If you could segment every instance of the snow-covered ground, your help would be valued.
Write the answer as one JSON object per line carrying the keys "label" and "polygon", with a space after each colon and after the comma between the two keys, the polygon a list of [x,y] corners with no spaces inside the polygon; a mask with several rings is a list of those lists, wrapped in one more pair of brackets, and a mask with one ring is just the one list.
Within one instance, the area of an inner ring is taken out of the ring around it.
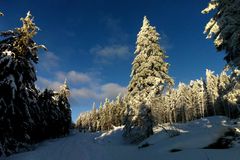
{"label": "snow-covered ground", "polygon": [[[226,159],[236,160],[240,160],[240,144],[237,142],[231,149],[201,149],[214,142],[226,132],[230,126],[226,117],[216,116],[198,120],[184,124],[176,124],[175,126],[180,133],[180,135],[174,137],[170,137],[160,128],[155,129],[155,134],[140,144],[139,146],[146,143],[150,144],[148,147],[138,148],[138,146],[126,144],[121,137],[123,127],[117,127],[113,130],[109,132],[101,134],[102,133],[80,133],[76,132],[67,137],[43,142],[38,145],[35,150],[28,152],[16,154],[4,159],[5,160],[155,160],[159,159],[164,160],[192,160],[190,159],[199,160],[228,160]],[[173,149],[181,150],[177,152],[169,152]],[[165,128],[169,128],[167,124]]]}

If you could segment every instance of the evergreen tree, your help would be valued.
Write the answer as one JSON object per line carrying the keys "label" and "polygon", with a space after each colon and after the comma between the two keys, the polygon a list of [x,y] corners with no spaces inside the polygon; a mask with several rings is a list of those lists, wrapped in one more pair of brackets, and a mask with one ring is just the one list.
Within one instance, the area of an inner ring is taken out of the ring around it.
{"label": "evergreen tree", "polygon": [[204,117],[207,109],[207,105],[206,96],[207,96],[206,91],[204,85],[205,85],[202,79],[201,80],[197,80],[193,81],[190,82],[191,92],[193,102],[193,106],[192,106],[194,109],[194,119],[202,117]]}
{"label": "evergreen tree", "polygon": [[192,115],[193,111],[192,98],[189,86],[183,83],[179,83],[178,87],[177,98],[177,110],[179,117],[178,116],[178,121],[181,121],[183,123],[188,121],[192,119],[193,116]]}
{"label": "evergreen tree", "polygon": [[208,115],[216,115],[218,112],[219,107],[218,105],[218,101],[217,101],[219,96],[218,85],[218,77],[213,74],[214,72],[211,71],[207,69],[206,72],[206,86],[207,90],[208,104],[209,105],[208,108]]}
{"label": "evergreen tree", "polygon": [[240,0],[211,0],[207,8],[202,11],[203,14],[207,14],[213,10],[217,10],[216,11],[214,15],[207,24],[204,33],[208,34],[207,35],[207,38],[213,38],[214,40],[214,44],[217,50],[220,51],[226,51],[226,55],[224,59],[225,59],[230,66],[240,67],[240,6]]}
{"label": "evergreen tree", "polygon": [[[220,79],[222,84],[218,87],[221,89],[221,99],[224,106],[225,115],[226,115],[231,118],[235,118],[240,115],[240,94],[240,84],[239,80],[240,72],[238,69],[234,69],[230,76],[224,75],[226,73],[223,73],[223,78]],[[222,87],[223,86],[225,87]]]}
{"label": "evergreen tree", "polygon": [[123,125],[124,115],[124,111],[126,110],[125,106],[126,107],[124,100],[124,97],[120,97],[122,96],[120,95],[119,94],[114,102],[114,111],[112,117],[114,118],[113,125],[115,126],[119,126]]}
{"label": "evergreen tree", "polygon": [[230,78],[224,70],[220,75],[218,79],[218,92],[219,96],[217,101],[219,102],[220,112],[219,114],[230,115],[228,114],[229,112],[229,107],[227,102],[224,98],[224,97],[231,89],[231,85]]}
{"label": "evergreen tree", "polygon": [[166,105],[167,104],[168,115],[169,119],[168,117],[170,123],[176,122],[177,120],[176,108],[177,104],[177,91],[175,89],[171,89],[167,91],[166,94],[166,103],[167,101]]}
{"label": "evergreen tree", "polygon": [[127,99],[128,107],[130,111],[128,114],[128,120],[126,123],[123,136],[131,142],[137,142],[141,141],[149,136],[153,133],[152,128],[151,109],[150,107],[152,99],[162,94],[163,90],[169,85],[173,85],[173,80],[168,74],[168,70],[169,64],[164,61],[166,57],[164,51],[160,48],[159,43],[159,35],[156,31],[155,27],[152,27],[146,17],[144,17],[143,24],[137,38],[135,54],[137,54],[132,64],[131,80],[128,87],[128,92]]}
{"label": "evergreen tree", "polygon": [[70,105],[68,99],[68,98],[70,95],[70,90],[67,84],[66,79],[64,83],[64,84],[60,86],[60,90],[57,98],[58,102],[58,106],[62,115],[61,120],[62,123],[61,127],[60,125],[61,129],[59,133],[64,135],[69,133],[71,126],[72,121],[71,118],[71,112]]}
{"label": "evergreen tree", "polygon": [[38,62],[38,57],[37,53],[39,48],[44,48],[44,46],[37,44],[31,39],[37,34],[38,28],[33,21],[32,15],[28,12],[26,17],[21,19],[23,26],[20,28],[1,33],[4,39],[0,41],[0,69],[1,67],[0,76],[0,118],[0,143],[4,146],[3,151],[7,156],[13,152],[18,151],[18,147],[22,147],[28,143],[32,143],[39,140],[32,138],[34,134],[37,130],[36,124],[41,121],[40,112],[37,102],[38,92],[35,87],[36,75],[35,71],[34,64]]}
{"label": "evergreen tree", "polygon": [[59,116],[59,112],[57,104],[56,97],[55,99],[57,93],[50,89],[46,89],[39,95],[38,100],[38,104],[41,110],[41,119],[42,119],[41,123],[37,124],[40,129],[40,131],[35,135],[43,138],[41,139],[52,138],[56,138],[58,134],[56,131],[56,126],[58,125],[60,125],[55,122],[57,121]]}
{"label": "evergreen tree", "polygon": [[95,103],[94,102],[92,108],[91,119],[92,123],[91,132],[95,132],[97,129],[97,123],[98,119],[97,115],[97,111]]}

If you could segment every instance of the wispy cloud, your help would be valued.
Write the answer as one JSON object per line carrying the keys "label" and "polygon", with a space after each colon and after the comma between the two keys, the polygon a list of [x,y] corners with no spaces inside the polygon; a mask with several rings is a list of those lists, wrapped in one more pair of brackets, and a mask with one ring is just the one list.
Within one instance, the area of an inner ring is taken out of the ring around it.
{"label": "wispy cloud", "polygon": [[66,78],[70,83],[78,84],[76,83],[86,83],[91,81],[91,77],[86,73],[82,73],[75,71],[71,70],[73,71],[66,72],[68,73],[62,72],[60,71],[56,73],[56,75],[57,79],[62,81]]}
{"label": "wispy cloud", "polygon": [[[110,82],[112,83],[98,83],[98,82],[100,78],[99,77],[95,77],[90,73],[80,73],[76,71],[70,71],[66,73],[60,71],[54,76],[56,77],[51,77],[55,80],[50,80],[46,78],[39,76],[38,75],[37,87],[38,87],[42,90],[46,88],[57,90],[58,90],[60,85],[62,85],[64,78],[67,77],[68,79],[68,83],[70,87],[71,95],[70,99],[72,104],[81,106],[82,104],[86,105],[86,102],[90,102],[88,106],[91,106],[92,102],[97,102],[104,101],[105,98],[114,99],[120,94],[122,95],[126,93],[126,87],[116,83]],[[84,84],[79,86],[77,83],[83,83],[84,81]]]}
{"label": "wispy cloud", "polygon": [[114,83],[108,83],[100,86],[101,90],[100,88],[101,91],[99,95],[100,95],[99,98],[100,99],[108,98],[110,99],[114,99],[118,94],[122,94],[122,95],[126,93],[127,89],[127,88],[118,84]]}
{"label": "wispy cloud", "polygon": [[165,32],[160,32],[160,44],[161,48],[163,48],[165,50],[169,50],[173,48],[173,46],[170,41],[170,39]]}
{"label": "wispy cloud", "polygon": [[36,86],[42,90],[46,88],[51,89],[58,90],[60,85],[63,84],[58,81],[53,81],[43,77],[39,76],[38,76],[37,80],[38,79],[36,84],[38,85]]}
{"label": "wispy cloud", "polygon": [[123,29],[121,20],[115,17],[110,16],[106,16],[102,18],[102,22],[105,27],[108,31],[109,35],[108,40],[109,43],[115,43],[124,42],[128,41],[129,38],[129,34]]}
{"label": "wispy cloud", "polygon": [[47,52],[41,57],[40,61],[41,59],[41,63],[40,64],[44,69],[49,70],[52,68],[60,66],[59,65],[59,60],[60,60],[59,58],[55,53],[51,52]]}
{"label": "wispy cloud", "polygon": [[75,99],[96,99],[97,97],[97,93],[92,90],[88,88],[75,88],[71,89],[71,94],[74,100]]}
{"label": "wispy cloud", "polygon": [[131,44],[130,46],[128,42],[129,40],[129,34],[123,29],[121,20],[115,17],[110,16],[106,16],[100,19],[100,23],[104,26],[107,31],[106,34],[106,41],[102,44],[97,44],[91,48],[90,47],[89,52],[95,56],[94,62],[98,63],[99,64],[112,64],[112,62],[116,59],[120,60],[124,60],[128,58],[131,53]]}
{"label": "wispy cloud", "polygon": [[127,89],[125,89],[127,88],[116,83],[107,83],[105,84],[99,85],[98,87],[94,88],[73,88],[71,91],[73,98],[76,99],[82,98],[87,99],[92,99],[95,101],[102,101],[106,98],[112,99],[116,98],[119,94],[125,94]]}
{"label": "wispy cloud", "polygon": [[98,63],[106,63],[110,62],[114,59],[127,59],[127,56],[128,58],[130,54],[130,50],[129,46],[125,45],[113,44],[115,45],[104,46],[98,45],[90,49],[90,53],[95,54],[96,58],[95,62],[96,61]]}

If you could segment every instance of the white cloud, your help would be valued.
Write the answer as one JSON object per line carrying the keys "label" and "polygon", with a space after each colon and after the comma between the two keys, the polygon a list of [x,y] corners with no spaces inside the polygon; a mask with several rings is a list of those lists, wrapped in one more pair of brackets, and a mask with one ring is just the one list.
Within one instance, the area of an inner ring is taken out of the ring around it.
{"label": "white cloud", "polygon": [[105,16],[100,19],[101,22],[107,31],[107,38],[104,45],[102,44],[97,44],[91,48],[90,47],[89,52],[95,55],[95,59],[93,60],[97,63],[102,64],[112,64],[113,60],[118,59],[127,59],[131,54],[130,50],[131,46],[132,45],[128,45],[129,38],[129,34],[125,31],[122,25],[121,19],[119,19],[115,17],[109,16]]}
{"label": "white cloud", "polygon": [[75,99],[81,99],[79,98],[89,99],[91,98],[96,99],[97,95],[93,90],[86,88],[75,88],[71,89],[71,96]]}
{"label": "white cloud", "polygon": [[86,73],[82,73],[78,72],[71,70],[73,71],[66,72],[68,73],[62,72],[61,71],[56,73],[57,79],[62,81],[66,78],[69,82],[70,83],[75,83],[73,84],[82,83],[86,83],[91,81],[91,77]]}
{"label": "white cloud", "polygon": [[96,47],[92,48],[90,52],[92,53],[96,53],[97,56],[108,58],[123,58],[127,57],[130,53],[129,47],[126,45],[119,45],[103,46],[97,45]]}
{"label": "white cloud", "polygon": [[93,99],[93,101],[103,101],[105,98],[114,99],[120,94],[122,94],[122,95],[126,93],[126,87],[124,87],[118,84],[114,83],[106,83],[108,84],[99,85],[98,87],[94,88],[72,88],[71,90],[71,94],[74,99]]}
{"label": "white cloud", "polygon": [[119,94],[123,94],[122,95],[126,93],[127,90],[126,87],[120,86],[119,84],[113,83],[108,83],[101,86],[101,93],[99,99],[103,100],[105,98],[113,99],[119,95]]}
{"label": "white cloud", "polygon": [[126,59],[131,55],[130,51],[130,47],[126,45],[115,44],[113,45],[104,46],[98,45],[90,49],[90,53],[94,54],[95,56],[95,62],[98,63],[103,64],[107,64],[111,63],[114,59]]}
{"label": "white cloud", "polygon": [[40,58],[41,63],[40,64],[41,66],[48,70],[54,67],[58,67],[59,65],[59,57],[52,52],[45,52],[43,56],[41,60]]}
{"label": "white cloud", "polygon": [[163,48],[165,50],[169,50],[173,48],[172,43],[171,45],[170,39],[165,32],[160,32],[160,44],[161,48]]}
{"label": "white cloud", "polygon": [[[114,99],[120,94],[122,95],[126,93],[127,90],[126,87],[120,85],[116,83],[110,83],[100,84],[96,82],[95,83],[93,78],[87,74],[82,74],[78,72],[74,71],[71,71],[64,74],[64,72],[58,72],[55,76],[57,77],[52,77],[56,79],[54,80],[50,80],[46,78],[39,76],[38,75],[37,87],[38,87],[42,90],[46,88],[57,90],[58,90],[60,85],[62,85],[64,79],[66,75],[69,79],[68,83],[70,87],[71,97],[70,96],[71,103],[77,104],[77,105],[81,106],[81,104],[86,103],[86,101],[91,102],[89,105],[90,107],[92,102],[97,102],[104,101],[105,98],[109,98],[110,100]],[[80,87],[76,86],[76,82],[87,82]]]}
{"label": "white cloud", "polygon": [[121,42],[125,42],[129,40],[129,35],[124,29],[122,26],[122,21],[119,19],[115,17],[109,16],[105,16],[107,17],[103,17],[102,22],[105,27],[107,30],[109,35],[107,41],[108,39],[108,42],[116,44],[117,43]]}
{"label": "white cloud", "polygon": [[57,81],[52,81],[43,77],[39,76],[38,75],[37,82],[37,87],[38,87],[42,90],[46,88],[51,89],[58,90],[60,85],[61,85],[63,84]]}

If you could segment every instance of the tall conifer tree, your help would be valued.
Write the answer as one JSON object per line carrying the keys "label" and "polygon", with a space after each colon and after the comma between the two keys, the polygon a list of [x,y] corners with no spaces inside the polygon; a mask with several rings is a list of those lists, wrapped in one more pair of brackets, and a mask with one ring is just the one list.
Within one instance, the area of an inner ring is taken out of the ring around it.
{"label": "tall conifer tree", "polygon": [[139,142],[153,134],[152,128],[153,124],[151,113],[151,107],[150,109],[152,99],[162,94],[165,87],[169,85],[173,85],[173,80],[168,74],[169,64],[164,61],[167,57],[164,52],[161,48],[159,44],[159,33],[157,33],[156,28],[150,25],[149,21],[145,15],[143,22],[143,24],[137,38],[135,54],[136,56],[132,64],[131,80],[128,87],[127,103],[130,108],[130,113],[129,111],[125,127],[125,131],[123,136],[129,140],[133,143]]}
{"label": "tall conifer tree", "polygon": [[1,67],[0,76],[0,123],[0,141],[3,145],[5,154],[9,154],[12,152],[18,151],[18,147],[22,147],[27,143],[33,143],[38,140],[33,137],[37,130],[36,124],[41,121],[40,111],[37,102],[38,92],[35,87],[36,75],[34,64],[38,62],[38,48],[45,48],[44,46],[38,45],[34,42],[32,38],[37,34],[38,28],[33,21],[32,15],[28,12],[26,17],[21,19],[23,26],[14,30],[10,30],[6,32],[2,32],[1,35],[5,38],[0,41],[0,69]]}

